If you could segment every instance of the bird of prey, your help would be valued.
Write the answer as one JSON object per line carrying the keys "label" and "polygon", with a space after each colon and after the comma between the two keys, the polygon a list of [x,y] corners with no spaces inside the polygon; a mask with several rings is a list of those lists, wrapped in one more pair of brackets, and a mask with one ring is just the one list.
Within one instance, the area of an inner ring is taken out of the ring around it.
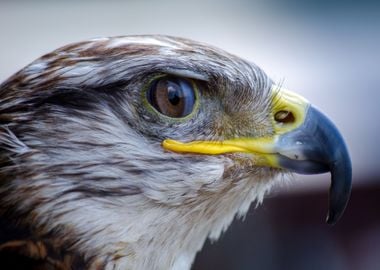
{"label": "bird of prey", "polygon": [[260,203],[271,187],[292,172],[307,174],[331,172],[328,223],[335,223],[342,214],[349,198],[351,186],[351,165],[348,152],[341,135],[332,123],[304,98],[277,85],[256,65],[212,46],[185,39],[166,36],[127,36],[95,39],[68,45],[45,55],[30,64],[0,85],[0,252],[2,260],[12,264],[14,268],[49,269],[188,269],[207,238],[217,239],[235,217],[244,215],[253,201]]}

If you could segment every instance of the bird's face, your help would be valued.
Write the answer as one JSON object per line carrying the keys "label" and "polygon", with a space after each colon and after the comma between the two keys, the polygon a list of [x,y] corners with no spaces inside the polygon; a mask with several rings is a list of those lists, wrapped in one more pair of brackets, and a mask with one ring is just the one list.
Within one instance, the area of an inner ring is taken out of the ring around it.
{"label": "bird's face", "polygon": [[[217,235],[238,211],[245,212],[253,199],[261,200],[277,174],[292,171],[307,173],[331,171],[338,179],[333,183],[331,209],[332,221],[339,217],[345,206],[349,192],[350,173],[341,172],[349,167],[347,150],[334,126],[302,98],[275,85],[260,68],[237,57],[215,48],[188,40],[159,36],[137,36],[99,39],[67,46],[42,57],[16,74],[1,86],[0,120],[2,125],[4,159],[8,160],[1,170],[2,175],[11,180],[2,187],[4,205],[12,201],[14,212],[35,219],[37,225],[49,232],[64,225],[74,229],[75,233],[90,238],[93,232],[112,228],[113,223],[119,223],[120,232],[115,233],[115,239],[125,234],[129,235],[129,243],[141,241],[148,226],[158,228],[160,223],[167,224],[169,220],[185,224],[194,221],[190,229],[196,230],[196,222],[205,223],[203,238],[215,229]],[[23,198],[18,196],[22,191],[28,195]],[[335,148],[331,152],[326,146]]]}

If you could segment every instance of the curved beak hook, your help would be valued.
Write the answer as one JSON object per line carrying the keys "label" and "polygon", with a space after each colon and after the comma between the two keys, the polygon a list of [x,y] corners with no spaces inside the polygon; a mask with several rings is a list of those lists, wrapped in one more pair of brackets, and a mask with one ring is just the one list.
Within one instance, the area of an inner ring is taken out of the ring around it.
{"label": "curved beak hook", "polygon": [[332,224],[336,223],[343,213],[347,205],[351,193],[352,171],[350,157],[345,143],[340,133],[333,123],[322,113],[312,106],[309,106],[303,124],[296,129],[281,135],[277,143],[278,157],[279,166],[301,174],[314,174],[327,172],[331,172],[331,183],[329,195],[329,209],[327,217],[327,223]]}

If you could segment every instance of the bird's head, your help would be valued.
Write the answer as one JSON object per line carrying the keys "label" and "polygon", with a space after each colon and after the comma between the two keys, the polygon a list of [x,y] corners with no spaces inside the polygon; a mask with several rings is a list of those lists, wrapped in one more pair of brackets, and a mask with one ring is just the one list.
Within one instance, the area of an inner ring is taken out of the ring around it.
{"label": "bird's head", "polygon": [[[42,57],[16,74],[0,86],[0,134],[1,216],[20,227],[26,227],[33,237],[64,249],[81,253],[90,261],[97,252],[101,254],[101,263],[117,263],[121,260],[123,266],[147,269],[161,261],[162,268],[188,266],[207,236],[216,237],[225,229],[237,213],[244,214],[253,200],[260,201],[275,181],[277,175],[293,171],[303,173],[320,173],[330,171],[332,175],[329,221],[334,223],[343,212],[350,192],[351,171],[349,157],[343,141],[333,124],[303,98],[274,84],[259,67],[214,47],[188,40],[163,36],[133,36],[98,39],[66,46]],[[152,255],[142,259],[141,250]]]}

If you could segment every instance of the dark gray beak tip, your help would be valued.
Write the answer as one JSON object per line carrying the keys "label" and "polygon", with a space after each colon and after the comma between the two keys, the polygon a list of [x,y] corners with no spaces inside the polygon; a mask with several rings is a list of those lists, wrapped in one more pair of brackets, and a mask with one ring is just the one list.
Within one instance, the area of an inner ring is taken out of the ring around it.
{"label": "dark gray beak tip", "polygon": [[335,225],[337,221],[339,218],[336,217],[336,214],[329,211],[326,219],[326,223],[330,225]]}
{"label": "dark gray beak tip", "polygon": [[351,194],[352,182],[352,167],[346,147],[344,146],[345,153],[339,163],[331,169],[331,178],[332,178],[329,195],[329,209],[326,221],[329,224],[333,225],[340,219],[344,212],[346,208]]}
{"label": "dark gray beak tip", "polygon": [[340,219],[341,215],[339,215],[334,211],[329,211],[326,219],[326,223],[330,225],[335,225],[338,221]]}

